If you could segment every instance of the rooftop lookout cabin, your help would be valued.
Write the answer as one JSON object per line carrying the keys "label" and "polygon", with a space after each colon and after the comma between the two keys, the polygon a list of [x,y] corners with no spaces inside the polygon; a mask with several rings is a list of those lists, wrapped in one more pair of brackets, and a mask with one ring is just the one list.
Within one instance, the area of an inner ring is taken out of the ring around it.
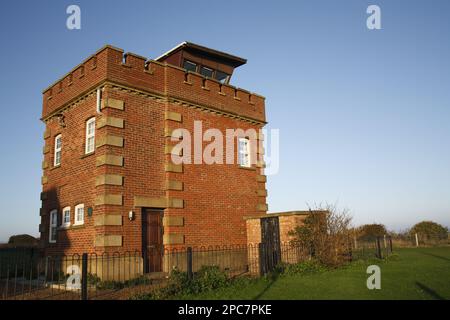
{"label": "rooftop lookout cabin", "polygon": [[213,79],[225,84],[229,84],[233,73],[234,69],[246,63],[247,60],[233,55],[188,42],[183,42],[167,52],[155,59],[156,61],[173,65],[180,67],[190,72],[197,73],[205,77]]}

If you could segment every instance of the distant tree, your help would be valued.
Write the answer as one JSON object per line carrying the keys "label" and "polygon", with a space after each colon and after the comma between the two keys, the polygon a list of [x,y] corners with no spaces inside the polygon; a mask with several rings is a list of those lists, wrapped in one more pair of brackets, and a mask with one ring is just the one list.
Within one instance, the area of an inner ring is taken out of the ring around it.
{"label": "distant tree", "polygon": [[387,230],[385,226],[382,224],[365,224],[367,225],[363,225],[358,228],[357,236],[359,240],[368,241],[372,241],[376,239],[377,237],[381,237],[387,234]]}
{"label": "distant tree", "polygon": [[420,235],[422,239],[435,239],[440,240],[447,239],[448,237],[448,229],[445,227],[437,223],[430,221],[423,221],[421,222],[416,224],[411,228],[410,232],[412,235],[416,234]]}
{"label": "distant tree", "polygon": [[393,239],[404,240],[409,240],[410,238],[410,229],[404,229],[406,230],[394,231],[388,231],[388,233]]}
{"label": "distant tree", "polygon": [[8,243],[9,246],[18,246],[22,247],[35,246],[38,244],[38,240],[34,237],[30,235],[26,234],[21,234],[23,235],[14,235],[9,238]]}

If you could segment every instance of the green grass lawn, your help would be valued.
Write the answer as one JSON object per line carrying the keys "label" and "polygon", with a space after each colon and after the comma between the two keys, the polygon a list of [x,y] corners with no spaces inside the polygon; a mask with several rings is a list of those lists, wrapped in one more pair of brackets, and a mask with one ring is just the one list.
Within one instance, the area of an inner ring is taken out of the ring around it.
{"label": "green grass lawn", "polygon": [[[312,274],[283,275],[273,279],[260,279],[247,283],[235,284],[228,287],[194,296],[176,297],[183,299],[450,299],[450,247],[442,247],[440,248],[406,248],[396,250],[394,256],[386,261],[359,261],[339,269]],[[381,267],[381,290],[369,290],[366,286],[366,281],[369,276],[366,272],[367,265],[376,264]]]}

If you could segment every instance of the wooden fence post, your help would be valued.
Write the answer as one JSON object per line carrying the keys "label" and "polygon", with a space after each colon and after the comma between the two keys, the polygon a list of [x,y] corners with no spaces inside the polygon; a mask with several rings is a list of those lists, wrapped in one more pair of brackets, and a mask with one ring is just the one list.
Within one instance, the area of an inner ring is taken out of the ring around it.
{"label": "wooden fence post", "polygon": [[380,237],[377,237],[376,240],[376,245],[377,253],[376,253],[378,258],[381,259],[382,259],[381,246],[380,241]]}

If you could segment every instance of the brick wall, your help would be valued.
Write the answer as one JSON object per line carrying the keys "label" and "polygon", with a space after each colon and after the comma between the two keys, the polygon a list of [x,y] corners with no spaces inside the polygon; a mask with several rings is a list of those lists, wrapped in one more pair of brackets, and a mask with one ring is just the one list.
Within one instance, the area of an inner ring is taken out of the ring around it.
{"label": "brick wall", "polygon": [[[179,68],[158,63],[133,54],[124,55],[121,49],[106,46],[90,57],[64,77],[44,91],[42,118],[46,124],[43,167],[42,218],[40,228],[42,245],[50,252],[92,252],[142,250],[141,208],[148,206],[164,208],[164,231],[166,247],[232,244],[246,244],[247,238],[245,216],[265,214],[267,207],[264,175],[261,162],[249,169],[240,168],[237,164],[228,165],[184,164],[181,170],[170,170],[171,160],[166,147],[175,143],[170,141],[170,129],[181,128],[192,130],[194,120],[203,120],[203,129],[216,128],[224,132],[227,128],[260,129],[265,125],[264,100],[261,96],[193,74],[187,74]],[[60,225],[62,207],[71,206],[72,225],[77,203],[85,204],[85,222],[83,226],[58,230],[57,244],[48,244],[49,211],[58,208]],[[86,120],[96,116],[96,151],[86,156],[84,150]],[[62,149],[61,166],[53,167],[54,136],[62,134]],[[101,112],[96,111],[97,88],[101,88]],[[127,218],[129,210],[135,212],[135,219],[131,221]],[[88,208],[92,208],[92,216],[87,215]],[[176,117],[167,117],[168,111]],[[62,115],[64,119],[64,127],[60,121]]]}

